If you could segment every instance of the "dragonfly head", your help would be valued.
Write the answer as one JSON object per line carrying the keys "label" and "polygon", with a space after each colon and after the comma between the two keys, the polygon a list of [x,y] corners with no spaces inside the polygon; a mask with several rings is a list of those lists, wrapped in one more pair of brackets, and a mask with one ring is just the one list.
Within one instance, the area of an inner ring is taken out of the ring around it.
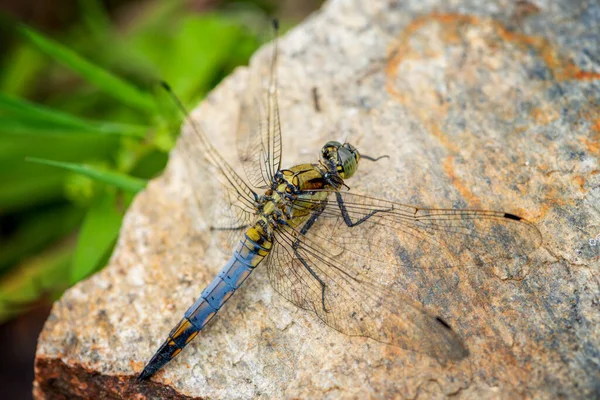
{"label": "dragonfly head", "polygon": [[325,144],[322,149],[321,156],[322,161],[330,168],[335,169],[335,170],[343,180],[349,178],[356,172],[360,155],[357,149],[348,143],[341,144],[341,143],[334,141],[330,141]]}

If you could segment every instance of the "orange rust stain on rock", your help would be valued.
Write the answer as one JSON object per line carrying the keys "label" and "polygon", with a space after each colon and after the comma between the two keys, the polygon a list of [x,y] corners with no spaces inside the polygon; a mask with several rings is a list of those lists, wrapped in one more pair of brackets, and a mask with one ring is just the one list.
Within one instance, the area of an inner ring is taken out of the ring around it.
{"label": "orange rust stain on rock", "polygon": [[[410,38],[427,23],[433,21],[437,21],[441,23],[443,28],[445,28],[453,23],[456,24],[459,19],[472,18],[467,16],[458,16],[450,14],[431,14],[413,20],[407,27],[401,35],[395,46],[389,52],[388,60],[385,68],[385,72],[387,77],[386,86],[386,91],[398,99],[401,103],[406,105],[407,98],[397,90],[393,84],[393,79],[396,75],[400,64],[406,60],[423,58],[410,46]],[[444,40],[448,43],[457,43],[460,39],[459,32],[454,26],[449,29],[444,29]]]}
{"label": "orange rust stain on rock", "polygon": [[423,118],[420,118],[423,123],[438,140],[443,147],[447,148],[450,152],[454,153],[458,153],[459,149],[453,142],[449,140],[447,136],[441,128],[435,123],[431,123],[427,124]]}
{"label": "orange rust stain on rock", "polygon": [[[415,104],[415,100],[410,97],[410,93],[400,92],[395,83],[400,67],[406,60],[417,60],[435,56],[426,51],[413,48],[411,42],[422,28],[428,24],[438,24],[440,29],[439,38],[445,44],[461,44],[466,27],[470,26],[483,28],[497,37],[497,41],[485,36],[486,44],[491,48],[498,47],[505,43],[509,43],[518,48],[525,54],[532,50],[546,63],[556,81],[600,79],[600,73],[583,71],[572,62],[564,58],[552,44],[544,38],[511,31],[499,21],[469,15],[432,13],[415,19],[408,25],[388,52],[388,60],[385,67],[386,81],[386,91],[399,102],[409,109],[451,154],[458,154],[461,150],[448,139],[438,121],[442,120],[447,112],[447,107],[431,104],[435,110],[424,110]],[[468,187],[461,183],[453,169],[453,157],[449,156],[443,163],[446,172],[459,192],[471,203],[478,201]],[[546,124],[556,120],[559,116],[555,110],[544,108],[532,109],[531,116],[536,122]],[[600,155],[599,140],[583,140],[590,153]],[[547,196],[548,209],[559,197]],[[600,132],[600,119],[595,124],[596,131]],[[545,214],[548,210],[544,209],[541,214]]]}
{"label": "orange rust stain on rock", "polygon": [[580,191],[585,191],[584,187],[585,185],[585,178],[582,176],[578,175],[573,178],[573,182],[579,187]]}
{"label": "orange rust stain on rock", "polygon": [[582,141],[586,146],[588,151],[593,154],[597,156],[600,156],[600,145],[598,141],[591,141],[587,139],[583,138]]}
{"label": "orange rust stain on rock", "polygon": [[600,79],[600,73],[595,73],[582,70],[572,62],[560,57],[555,47],[550,44],[546,39],[536,36],[530,36],[520,33],[508,30],[498,22],[494,21],[495,27],[499,36],[506,41],[510,42],[525,48],[533,48],[545,62],[549,69],[552,70],[555,81],[572,80],[570,79],[581,80],[587,80]]}
{"label": "orange rust stain on rock", "polygon": [[129,363],[129,365],[133,371],[137,371],[141,372],[144,366],[144,363],[139,361],[135,361],[131,360]]}
{"label": "orange rust stain on rock", "polygon": [[[570,61],[561,58],[554,46],[545,39],[537,36],[531,36],[509,30],[498,21],[492,19],[458,14],[438,14],[434,13],[414,19],[402,33],[394,45],[390,50],[385,70],[387,78],[386,85],[386,91],[404,105],[410,106],[410,99],[404,94],[397,90],[394,84],[394,80],[400,66],[404,61],[408,60],[435,56],[432,54],[419,52],[411,47],[410,40],[425,24],[434,22],[440,24],[442,31],[439,37],[447,44],[455,44],[461,42],[462,28],[466,25],[492,27],[497,36],[506,42],[510,42],[526,50],[532,48],[545,62],[557,81],[570,80],[568,79],[585,80],[600,79],[600,73],[583,71]],[[496,43],[489,42],[489,47],[497,47]]]}
{"label": "orange rust stain on rock", "polygon": [[542,125],[548,124],[558,119],[559,115],[555,108],[546,107],[541,108],[539,107],[535,107],[531,109],[530,114],[531,116],[537,124]]}
{"label": "orange rust stain on rock", "polygon": [[575,200],[571,198],[565,198],[563,186],[556,183],[543,186],[543,191],[540,196],[540,205],[537,220],[543,219],[549,211],[557,209],[566,209],[574,206]]}
{"label": "orange rust stain on rock", "polygon": [[478,206],[479,200],[471,191],[456,175],[455,173],[453,164],[454,158],[453,156],[447,156],[443,163],[444,170],[446,174],[451,180],[453,185],[458,191],[465,200],[472,206]]}
{"label": "orange rust stain on rock", "polygon": [[600,119],[596,119],[592,126],[590,130],[591,138],[581,138],[581,142],[586,145],[588,152],[597,156],[600,157]]}
{"label": "orange rust stain on rock", "polygon": [[[460,27],[465,25],[482,26],[491,26],[499,37],[508,42],[513,43],[525,49],[531,48],[536,51],[552,71],[556,80],[560,81],[572,79],[581,80],[587,80],[600,79],[600,73],[596,73],[582,70],[573,63],[561,57],[554,46],[542,37],[528,35],[508,30],[501,22],[488,18],[481,18],[469,15],[453,14],[441,14],[434,13],[414,19],[402,33],[394,46],[389,53],[388,61],[385,69],[387,77],[386,90],[403,103],[407,100],[396,90],[392,83],[399,66],[404,60],[414,58],[418,56],[410,46],[410,38],[427,23],[436,22],[442,25],[443,32],[442,39],[447,44],[459,43],[461,36]],[[489,46],[495,46],[491,42]]]}

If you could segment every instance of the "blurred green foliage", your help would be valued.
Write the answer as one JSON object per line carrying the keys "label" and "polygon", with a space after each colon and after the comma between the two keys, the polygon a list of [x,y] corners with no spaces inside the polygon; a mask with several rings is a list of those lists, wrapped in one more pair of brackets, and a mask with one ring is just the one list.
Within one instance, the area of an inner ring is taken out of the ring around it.
{"label": "blurred green foliage", "polygon": [[181,117],[159,92],[158,80],[165,79],[187,107],[193,107],[212,88],[237,65],[245,64],[258,45],[264,29],[251,29],[252,24],[268,26],[259,2],[244,2],[245,5],[205,14],[191,13],[183,1],[155,2],[118,25],[112,22],[97,0],[79,0],[82,19],[60,37],[50,37],[25,25],[15,24],[15,40],[0,69],[0,322],[21,312],[42,296],[57,297],[67,288],[104,266],[115,244],[123,215],[134,194],[145,186],[146,180],[160,173],[167,162],[168,152],[175,143]]}

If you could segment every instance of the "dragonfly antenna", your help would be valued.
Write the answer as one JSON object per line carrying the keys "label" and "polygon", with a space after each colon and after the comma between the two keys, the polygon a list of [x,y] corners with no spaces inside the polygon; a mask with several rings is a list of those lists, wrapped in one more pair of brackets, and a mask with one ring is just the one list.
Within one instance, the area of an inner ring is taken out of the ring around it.
{"label": "dragonfly antenna", "polygon": [[383,158],[391,158],[387,155],[383,155],[376,158],[372,157],[362,154],[360,154],[361,159],[366,159],[375,162]]}

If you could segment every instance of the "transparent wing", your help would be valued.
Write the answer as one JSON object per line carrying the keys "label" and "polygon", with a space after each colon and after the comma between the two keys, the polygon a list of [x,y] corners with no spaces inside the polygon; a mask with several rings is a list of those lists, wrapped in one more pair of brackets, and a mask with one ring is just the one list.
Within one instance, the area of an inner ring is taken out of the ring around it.
{"label": "transparent wing", "polygon": [[178,144],[178,149],[183,154],[190,180],[199,183],[193,186],[202,189],[194,192],[198,205],[208,204],[210,209],[206,214],[211,228],[216,236],[220,248],[228,253],[239,239],[241,233],[254,222],[256,215],[255,202],[258,197],[253,188],[267,188],[273,177],[280,167],[281,159],[281,133],[277,97],[277,78],[276,73],[277,53],[277,38],[275,38],[268,89],[265,94],[261,85],[250,85],[246,99],[255,99],[251,101],[243,100],[238,121],[237,144],[240,160],[249,184],[241,178],[209,142],[205,134],[197,122],[189,121]]}
{"label": "transparent wing", "polygon": [[268,86],[265,91],[259,75],[250,81],[246,96],[241,100],[238,128],[237,147],[240,160],[249,182],[256,188],[266,189],[270,184],[275,173],[281,168],[281,154],[282,150],[280,121],[277,96],[278,86],[276,70],[278,54],[278,48],[277,37],[275,37],[271,61]]}
{"label": "transparent wing", "polygon": [[[426,209],[347,192],[333,192],[320,218],[323,223],[318,223],[306,234],[315,240],[327,243],[335,253],[358,254],[371,260],[394,265],[404,271],[408,269],[451,268],[461,266],[493,265],[510,261],[515,265],[527,262],[527,256],[539,247],[542,241],[541,234],[535,225],[517,216],[504,212],[480,210]],[[344,219],[354,223],[367,219],[355,226],[349,227]],[[345,212],[341,210],[340,202]]]}
{"label": "transparent wing", "polygon": [[[444,268],[473,265],[525,257],[541,245],[541,236],[535,225],[516,216],[502,212],[475,210],[424,209],[346,192],[331,192],[327,203],[305,201],[293,203],[295,208],[304,206],[313,210],[320,204],[325,207],[314,224],[304,235],[301,228],[280,227],[276,236],[277,243],[267,264],[270,282],[277,292],[297,306],[313,313],[329,326],[348,335],[369,337],[379,341],[430,355],[442,361],[461,359],[467,353],[460,339],[442,320],[431,314],[392,287],[404,288],[411,285],[415,269]],[[425,279],[430,279],[432,275],[418,274]]]}
{"label": "transparent wing", "polygon": [[241,232],[254,221],[256,216],[255,201],[257,195],[253,190],[233,169],[211,144],[202,129],[196,121],[189,119],[184,128],[177,145],[177,150],[182,156],[188,173],[187,177],[193,189],[193,193],[198,207],[206,210],[205,214],[211,229],[215,233],[219,247],[226,252],[230,252],[240,237]]}
{"label": "transparent wing", "polygon": [[277,244],[267,262],[269,280],[276,291],[297,306],[314,314],[330,327],[347,335],[369,337],[375,340],[429,355],[443,362],[463,359],[468,353],[458,335],[441,319],[429,313],[412,301],[397,292],[375,283],[360,272],[364,269],[361,263],[365,260],[360,258],[342,259],[321,243],[316,242],[288,227],[283,227],[276,236]]}

